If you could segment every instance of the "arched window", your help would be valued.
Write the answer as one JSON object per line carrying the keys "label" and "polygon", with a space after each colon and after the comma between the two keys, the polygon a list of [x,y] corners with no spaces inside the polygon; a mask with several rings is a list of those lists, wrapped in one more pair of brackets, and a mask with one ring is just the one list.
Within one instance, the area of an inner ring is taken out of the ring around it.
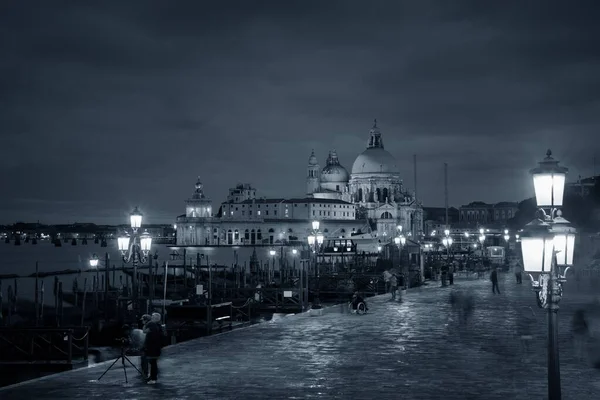
{"label": "arched window", "polygon": [[328,233],[329,232],[328,229],[324,229],[324,233]]}
{"label": "arched window", "polygon": [[250,241],[250,234],[248,229],[246,229],[244,233],[244,240],[248,241],[249,239]]}
{"label": "arched window", "polygon": [[250,242],[251,244],[255,244],[256,242],[256,234],[254,229],[251,230],[251,235]]}
{"label": "arched window", "polygon": [[236,228],[234,231],[234,239],[235,241],[239,241],[239,232]]}
{"label": "arched window", "polygon": [[384,201],[383,200],[381,194],[381,190],[382,189],[378,188],[376,190],[377,197],[377,201],[380,202]]}
{"label": "arched window", "polygon": [[363,201],[363,190],[364,189],[360,188],[358,190],[358,201]]}
{"label": "arched window", "polygon": [[345,229],[341,229],[341,233],[345,233],[346,232]]}
{"label": "arched window", "polygon": [[262,241],[262,234],[260,229],[257,229],[256,236],[257,234],[257,239],[258,241]]}
{"label": "arched window", "polygon": [[272,228],[270,228],[268,232],[270,233],[274,233],[274,229]]}
{"label": "arched window", "polygon": [[230,228],[227,232],[227,244],[232,245],[233,243],[233,233],[231,229]]}
{"label": "arched window", "polygon": [[388,212],[383,212],[385,213],[382,213],[380,218],[383,219],[391,219],[393,218],[392,214]]}
{"label": "arched window", "polygon": [[387,201],[388,197],[388,189],[386,188],[384,188],[382,192],[382,196],[383,198],[379,200],[381,201]]}

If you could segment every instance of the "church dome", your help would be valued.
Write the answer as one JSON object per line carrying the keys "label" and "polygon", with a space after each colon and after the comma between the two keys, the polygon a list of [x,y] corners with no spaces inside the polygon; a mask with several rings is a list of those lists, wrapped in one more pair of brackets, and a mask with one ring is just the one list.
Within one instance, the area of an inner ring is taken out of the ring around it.
{"label": "church dome", "polygon": [[380,132],[375,119],[374,127],[370,131],[370,135],[371,135],[367,149],[358,156],[354,162],[352,169],[352,174],[388,173],[395,174],[399,173],[399,169],[395,158],[388,152],[384,148]]}
{"label": "church dome", "polygon": [[330,152],[327,161],[326,165],[321,172],[321,182],[332,183],[347,183],[349,180],[349,175],[347,171],[339,162],[336,151]]}

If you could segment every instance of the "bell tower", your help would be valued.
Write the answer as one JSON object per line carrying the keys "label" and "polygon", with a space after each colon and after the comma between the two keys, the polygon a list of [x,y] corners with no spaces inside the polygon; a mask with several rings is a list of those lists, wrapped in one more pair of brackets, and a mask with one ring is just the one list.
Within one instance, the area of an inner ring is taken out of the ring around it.
{"label": "bell tower", "polygon": [[320,186],[320,167],[319,165],[313,149],[309,158],[308,162],[306,183],[307,185],[307,194],[309,195],[318,191]]}

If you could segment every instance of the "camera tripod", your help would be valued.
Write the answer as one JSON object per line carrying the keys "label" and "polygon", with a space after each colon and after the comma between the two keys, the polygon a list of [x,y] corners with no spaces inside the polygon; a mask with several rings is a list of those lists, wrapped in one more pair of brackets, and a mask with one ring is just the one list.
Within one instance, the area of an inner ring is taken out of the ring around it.
{"label": "camera tripod", "polygon": [[127,361],[141,376],[145,378],[145,376],[132,362],[126,355],[125,352],[125,343],[122,342],[121,349],[121,353],[119,357],[111,364],[97,380],[98,382],[120,359],[122,366],[123,370],[126,384],[128,383],[128,381],[125,361]]}

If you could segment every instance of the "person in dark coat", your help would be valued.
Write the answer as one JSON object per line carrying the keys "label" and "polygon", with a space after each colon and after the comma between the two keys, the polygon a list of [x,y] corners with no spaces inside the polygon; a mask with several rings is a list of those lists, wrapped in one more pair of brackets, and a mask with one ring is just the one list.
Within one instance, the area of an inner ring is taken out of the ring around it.
{"label": "person in dark coat", "polygon": [[498,284],[498,276],[497,269],[495,266],[491,272],[490,279],[492,283],[492,288],[494,295],[497,291],[497,294],[500,294],[500,292]]}
{"label": "person in dark coat", "polygon": [[145,327],[144,332],[146,333],[145,346],[144,348],[146,357],[150,367],[150,377],[147,384],[156,384],[158,376],[158,360],[160,356],[163,345],[163,330],[160,324],[161,315],[157,313],[153,313],[150,322]]}

